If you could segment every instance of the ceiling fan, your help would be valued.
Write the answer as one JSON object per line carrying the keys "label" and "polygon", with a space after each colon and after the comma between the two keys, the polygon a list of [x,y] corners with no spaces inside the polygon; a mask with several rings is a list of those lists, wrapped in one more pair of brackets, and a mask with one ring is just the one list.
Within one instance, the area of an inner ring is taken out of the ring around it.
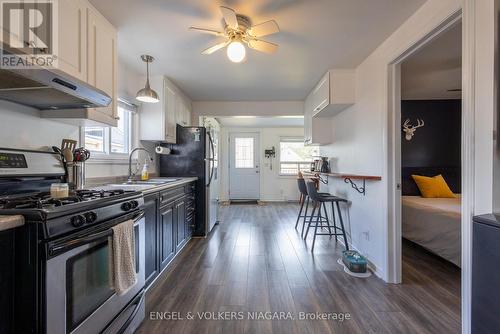
{"label": "ceiling fan", "polygon": [[244,43],[250,48],[262,52],[269,53],[273,53],[277,51],[279,45],[262,40],[260,37],[270,35],[280,31],[278,25],[273,19],[253,26],[249,17],[237,13],[232,9],[221,5],[220,9],[223,17],[224,32],[214,30],[195,27],[189,27],[190,30],[206,33],[225,38],[226,40],[202,51],[202,54],[207,55],[211,54],[227,46],[227,56],[233,62],[238,63],[246,60],[246,51]]}

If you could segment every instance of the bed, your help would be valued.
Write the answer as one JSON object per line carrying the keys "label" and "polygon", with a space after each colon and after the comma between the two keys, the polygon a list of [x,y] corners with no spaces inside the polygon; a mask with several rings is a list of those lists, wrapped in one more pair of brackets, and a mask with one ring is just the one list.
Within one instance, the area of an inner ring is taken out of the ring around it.
{"label": "bed", "polygon": [[460,192],[460,173],[453,168],[435,168],[434,169],[422,168],[403,169],[402,223],[402,232],[403,238],[407,239],[421,246],[458,266],[461,264],[461,196],[457,193],[457,198],[425,198],[421,197],[417,187],[411,177],[412,174],[431,176],[442,174],[445,179],[454,193]]}

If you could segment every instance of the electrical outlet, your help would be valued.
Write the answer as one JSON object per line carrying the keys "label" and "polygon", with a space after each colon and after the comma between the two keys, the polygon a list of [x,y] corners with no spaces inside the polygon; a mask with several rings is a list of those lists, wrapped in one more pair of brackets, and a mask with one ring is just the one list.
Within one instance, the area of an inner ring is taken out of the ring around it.
{"label": "electrical outlet", "polygon": [[362,232],[362,236],[363,235],[365,240],[368,241],[370,240],[370,232],[368,231],[364,231],[366,232]]}

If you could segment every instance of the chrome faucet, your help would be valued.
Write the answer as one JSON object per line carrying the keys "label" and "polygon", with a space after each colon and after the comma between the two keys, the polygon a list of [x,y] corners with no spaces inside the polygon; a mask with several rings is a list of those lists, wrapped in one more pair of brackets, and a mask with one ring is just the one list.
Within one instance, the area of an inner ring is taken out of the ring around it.
{"label": "chrome faucet", "polygon": [[146,152],[150,160],[150,161],[154,161],[149,151],[144,148],[140,147],[137,147],[132,150],[129,155],[128,174],[128,181],[132,181],[132,180],[135,175],[135,173],[132,173],[132,157],[134,152],[139,150],[144,151]]}

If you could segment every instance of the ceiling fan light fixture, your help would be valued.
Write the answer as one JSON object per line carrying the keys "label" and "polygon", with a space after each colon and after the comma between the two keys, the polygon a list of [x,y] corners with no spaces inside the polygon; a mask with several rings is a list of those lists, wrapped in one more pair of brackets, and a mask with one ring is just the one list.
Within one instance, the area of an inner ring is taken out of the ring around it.
{"label": "ceiling fan light fixture", "polygon": [[152,56],[148,55],[142,55],[141,58],[145,63],[146,61],[147,73],[147,78],[146,82],[145,87],[137,92],[136,97],[137,100],[142,102],[149,103],[155,103],[159,102],[159,97],[157,93],[152,89],[151,89],[149,81],[149,63],[153,62],[154,58]]}
{"label": "ceiling fan light fixture", "polygon": [[235,63],[239,63],[245,60],[246,56],[246,51],[245,47],[241,41],[233,41],[228,45],[227,50],[227,55],[230,61],[234,62]]}
{"label": "ceiling fan light fixture", "polygon": [[224,6],[220,6],[220,10],[222,15],[223,32],[211,29],[195,27],[189,27],[190,30],[223,37],[225,40],[218,43],[202,51],[202,55],[209,55],[226,47],[227,56],[231,62],[240,63],[246,60],[247,47],[250,49],[269,54],[275,53],[280,45],[263,40],[262,37],[274,34],[280,31],[278,24],[273,19],[253,26],[251,19],[247,16],[237,13],[231,8]]}

